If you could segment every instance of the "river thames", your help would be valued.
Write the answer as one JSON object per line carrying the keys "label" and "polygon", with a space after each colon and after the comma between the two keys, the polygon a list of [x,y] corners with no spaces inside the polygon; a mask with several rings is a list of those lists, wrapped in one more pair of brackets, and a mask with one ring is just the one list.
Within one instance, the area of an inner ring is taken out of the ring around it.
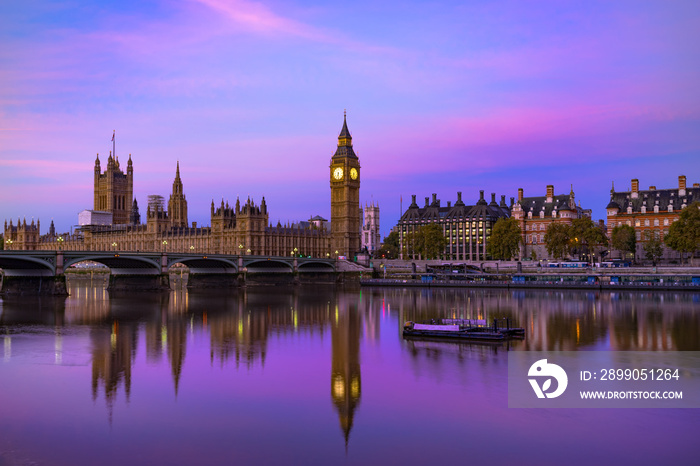
{"label": "river thames", "polygon": [[[372,288],[345,290],[333,287],[254,287],[226,292],[186,292],[109,295],[100,280],[70,280],[70,297],[3,297],[0,302],[0,465],[254,464],[696,464],[700,449],[697,439],[700,409],[508,409],[508,351],[700,351],[700,293],[672,293]],[[526,340],[494,345],[403,340],[402,323],[440,317],[486,319],[506,317],[526,331]]]}

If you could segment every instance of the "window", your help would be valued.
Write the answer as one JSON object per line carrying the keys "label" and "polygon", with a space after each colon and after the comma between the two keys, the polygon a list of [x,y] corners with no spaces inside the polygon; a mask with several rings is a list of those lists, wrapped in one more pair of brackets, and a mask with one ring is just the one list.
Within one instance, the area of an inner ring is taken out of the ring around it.
{"label": "window", "polygon": [[659,226],[659,219],[654,219],[654,226]]}
{"label": "window", "polygon": [[644,224],[644,226],[649,226],[650,224],[650,223],[649,219],[645,219]]}
{"label": "window", "polygon": [[668,226],[669,225],[669,221],[668,218],[665,218],[663,224],[664,226]]}
{"label": "window", "polygon": [[641,223],[639,219],[638,219],[636,220],[635,221],[635,226],[637,227],[641,226]]}

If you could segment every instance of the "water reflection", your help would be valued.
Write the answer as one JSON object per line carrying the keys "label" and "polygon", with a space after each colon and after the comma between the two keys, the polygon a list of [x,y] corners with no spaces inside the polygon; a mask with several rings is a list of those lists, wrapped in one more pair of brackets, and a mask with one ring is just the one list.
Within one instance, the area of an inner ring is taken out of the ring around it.
{"label": "water reflection", "polygon": [[[71,294],[68,298],[13,297],[0,300],[0,361],[9,365],[31,353],[48,355],[40,362],[62,367],[76,361],[75,353],[85,354],[90,376],[78,381],[95,400],[104,398],[110,421],[121,408],[116,402],[120,397],[132,404],[142,377],[144,386],[158,377],[181,404],[188,394],[185,387],[197,385],[200,376],[233,387],[222,404],[243,396],[242,380],[256,380],[247,387],[251,393],[267,390],[271,404],[286,396],[308,409],[301,392],[325,399],[321,409],[332,417],[335,440],[343,439],[347,450],[351,437],[368,428],[373,409],[385,405],[390,415],[404,412],[394,406],[406,401],[416,409],[416,398],[430,409],[441,409],[433,398],[439,391],[412,394],[413,385],[429,381],[452,382],[469,395],[472,402],[504,392],[505,354],[512,350],[700,350],[699,294],[669,293],[654,294],[638,293],[432,289],[369,289],[347,292],[331,287],[249,288],[220,293],[177,290],[163,294],[111,295],[104,288],[104,283],[77,280],[69,282]],[[526,340],[492,345],[402,339],[403,322],[439,318],[511,319],[512,324],[526,328]],[[274,366],[280,375],[273,381],[294,384],[300,368],[314,364],[314,371],[294,388],[271,388],[266,366]],[[376,401],[378,385],[384,385],[390,398],[394,382],[407,374],[416,378],[395,386],[397,399]],[[381,353],[394,364],[390,369],[378,363],[376,355]]]}
{"label": "water reflection", "polygon": [[556,291],[520,291],[443,289],[401,290],[388,289],[377,293],[399,313],[401,321],[420,321],[439,317],[485,319],[490,322],[496,318],[509,318],[512,324],[526,329],[526,339],[522,342],[513,342],[513,349],[538,351],[551,350],[606,349],[615,350],[675,350],[688,351],[700,349],[700,322],[698,293],[631,293]]}
{"label": "water reflection", "polygon": [[335,303],[334,319],[331,325],[332,343],[331,392],[333,403],[337,410],[347,449],[350,432],[353,426],[354,415],[359,403],[361,395],[360,343],[362,324],[361,314],[356,300],[344,296]]}

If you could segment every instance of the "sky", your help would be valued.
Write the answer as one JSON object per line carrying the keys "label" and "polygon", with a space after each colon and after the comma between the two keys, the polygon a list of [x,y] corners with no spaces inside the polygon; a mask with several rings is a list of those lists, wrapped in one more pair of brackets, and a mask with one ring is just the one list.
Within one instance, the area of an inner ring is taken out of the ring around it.
{"label": "sky", "polygon": [[93,165],[98,152],[104,169],[116,130],[116,153],[124,169],[130,153],[134,164],[134,194],[144,212],[148,194],[170,195],[178,160],[191,221],[210,226],[210,201],[266,198],[271,223],[305,220],[317,214],[330,219],[330,158],[335,150],[345,111],[362,169],[360,200],[380,205],[381,233],[386,236],[415,193],[419,201],[435,192],[445,205],[461,191],[466,204],[478,201],[479,190],[514,198],[522,187],[526,196],[545,195],[547,184],[554,184],[556,194],[568,193],[572,186],[582,207],[593,209],[593,219],[604,218],[612,182],[618,191],[628,190],[634,177],[642,187],[677,188],[679,175],[687,175],[689,185],[700,182],[700,3],[696,1],[444,1],[158,0],[26,0],[0,3],[0,219],[41,219],[43,233],[52,219],[61,233],[76,225],[79,211],[93,208]]}

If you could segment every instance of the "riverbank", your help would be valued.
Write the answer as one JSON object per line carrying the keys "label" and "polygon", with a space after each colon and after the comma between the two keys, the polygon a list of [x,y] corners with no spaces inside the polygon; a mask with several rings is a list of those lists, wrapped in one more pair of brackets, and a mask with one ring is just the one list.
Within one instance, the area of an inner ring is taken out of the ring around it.
{"label": "riverbank", "polygon": [[544,280],[523,280],[525,276],[517,275],[510,278],[498,277],[492,277],[469,280],[464,280],[416,279],[362,279],[359,284],[364,287],[421,287],[444,288],[494,288],[517,289],[570,289],[589,290],[626,291],[633,290],[656,291],[683,291],[700,292],[700,277],[684,276],[685,277],[663,275],[657,276],[611,276],[609,281],[602,280],[597,276],[580,277],[549,275]]}

